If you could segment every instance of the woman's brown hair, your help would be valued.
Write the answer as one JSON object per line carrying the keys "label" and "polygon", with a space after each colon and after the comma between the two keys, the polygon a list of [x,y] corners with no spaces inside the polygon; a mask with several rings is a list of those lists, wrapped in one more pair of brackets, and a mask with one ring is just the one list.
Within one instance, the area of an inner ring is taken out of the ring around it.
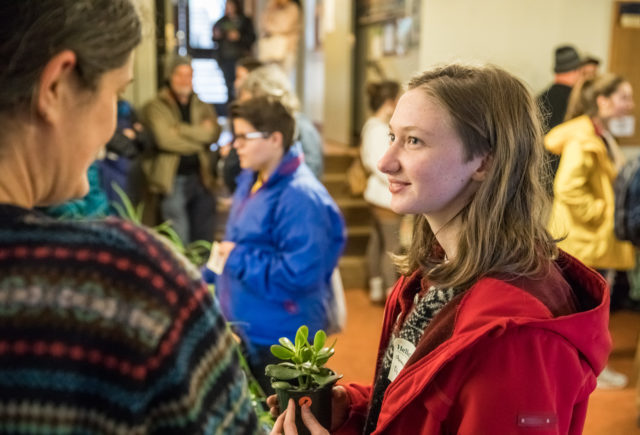
{"label": "woman's brown hair", "polygon": [[598,115],[597,97],[602,96],[609,97],[618,90],[621,84],[627,82],[624,78],[616,74],[611,73],[607,73],[591,79],[580,81],[574,85],[571,92],[564,121],[567,121],[583,115],[587,115],[592,117]]}
{"label": "woman's brown hair", "polygon": [[77,57],[76,72],[79,85],[88,90],[95,90],[101,76],[106,72],[123,66],[141,39],[141,25],[137,11],[130,0],[17,0],[3,2],[0,12],[0,83],[2,90],[0,97],[0,114],[27,110],[34,96],[36,84],[44,68],[51,58],[63,50],[72,50]]}
{"label": "woman's brown hair", "polygon": [[402,273],[408,274],[418,269],[434,284],[446,287],[468,287],[480,278],[489,275],[532,276],[544,272],[557,253],[555,242],[546,229],[550,199],[543,186],[544,177],[548,176],[544,163],[543,134],[539,110],[529,91],[521,81],[498,67],[492,66],[477,67],[454,64],[433,69],[414,77],[408,84],[408,89],[421,89],[427,98],[432,99],[448,112],[454,128],[464,144],[467,159],[484,155],[490,155],[491,165],[486,178],[460,214],[463,223],[458,244],[457,256],[445,261],[434,234],[424,216],[418,215],[415,223],[412,243],[407,254],[397,258]]}
{"label": "woman's brown hair", "polygon": [[394,100],[397,98],[400,91],[400,86],[398,82],[385,80],[380,82],[371,82],[367,84],[365,89],[368,97],[369,107],[372,112],[376,112],[387,100]]}

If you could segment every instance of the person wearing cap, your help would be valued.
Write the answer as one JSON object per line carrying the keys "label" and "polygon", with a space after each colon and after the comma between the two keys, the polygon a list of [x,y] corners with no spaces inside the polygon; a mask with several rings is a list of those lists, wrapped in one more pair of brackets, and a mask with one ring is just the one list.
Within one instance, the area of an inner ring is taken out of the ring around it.
{"label": "person wearing cap", "polygon": [[583,64],[581,59],[576,49],[573,46],[567,45],[559,47],[555,50],[554,75],[554,81],[552,85],[546,89],[537,97],[539,105],[543,110],[546,119],[545,132],[563,122],[567,107],[569,96],[572,88],[581,77],[580,70]]}
{"label": "person wearing cap", "polygon": [[[581,77],[580,69],[582,65],[582,61],[576,49],[570,45],[565,45],[556,48],[554,58],[554,81],[552,85],[540,93],[537,97],[538,106],[540,107],[545,121],[543,125],[545,134],[554,127],[562,123],[564,120],[570,95],[572,88]],[[552,176],[547,184],[549,193],[553,195],[553,180],[559,164],[559,156],[547,152],[547,156],[550,163]]]}
{"label": "person wearing cap", "polygon": [[189,57],[175,57],[168,68],[168,84],[160,90],[158,96],[144,106],[143,115],[154,137],[157,148],[156,152],[143,163],[149,191],[161,195],[160,204],[162,219],[171,221],[172,227],[185,244],[195,240],[212,240],[214,232],[216,204],[214,193],[215,184],[210,163],[210,145],[218,139],[221,130],[216,114],[212,106],[201,101],[194,92],[192,82],[193,71]]}

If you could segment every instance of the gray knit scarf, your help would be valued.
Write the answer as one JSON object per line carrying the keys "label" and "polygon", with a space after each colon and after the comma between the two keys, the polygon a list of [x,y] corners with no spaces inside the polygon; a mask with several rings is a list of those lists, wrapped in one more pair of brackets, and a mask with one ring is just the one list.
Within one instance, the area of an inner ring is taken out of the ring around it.
{"label": "gray knit scarf", "polygon": [[425,294],[416,293],[413,305],[403,325],[399,325],[400,317],[398,317],[384,355],[380,369],[374,385],[371,401],[363,433],[367,435],[373,432],[376,428],[384,393],[391,382],[388,378],[393,359],[394,347],[393,343],[396,338],[402,338],[416,346],[428,325],[438,312],[460,292],[454,288],[442,289],[431,286]]}

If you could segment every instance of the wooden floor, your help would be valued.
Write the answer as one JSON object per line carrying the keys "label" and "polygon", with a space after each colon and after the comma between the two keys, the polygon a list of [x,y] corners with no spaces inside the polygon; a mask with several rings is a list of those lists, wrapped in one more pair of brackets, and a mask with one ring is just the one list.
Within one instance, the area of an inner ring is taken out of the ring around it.
{"label": "wooden floor", "polygon": [[[614,391],[597,390],[591,395],[584,432],[585,435],[617,435],[640,434],[640,430],[636,425],[636,401],[635,386],[636,378],[633,367],[634,355],[640,329],[640,314],[622,311],[612,314],[610,327],[614,342],[614,349],[610,358],[610,366],[626,374],[631,378],[630,386],[624,390]],[[348,323],[345,331],[337,336],[336,353],[328,365],[344,375],[344,380],[349,381],[368,383],[372,381],[375,360],[382,323],[383,307],[371,305],[365,290],[351,289],[346,291],[348,311]]]}

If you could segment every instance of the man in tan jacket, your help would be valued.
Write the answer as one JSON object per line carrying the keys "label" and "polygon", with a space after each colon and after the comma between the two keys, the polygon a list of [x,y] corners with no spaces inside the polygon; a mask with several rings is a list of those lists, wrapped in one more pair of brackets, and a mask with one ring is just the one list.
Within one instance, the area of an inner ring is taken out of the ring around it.
{"label": "man in tan jacket", "polygon": [[150,192],[161,195],[160,206],[163,219],[170,220],[173,228],[185,244],[195,240],[212,240],[215,226],[215,211],[214,180],[211,167],[211,156],[210,145],[218,139],[221,130],[213,107],[201,101],[193,91],[192,79],[193,71],[189,57],[176,57],[170,65],[168,85],[160,90],[158,96],[146,105],[143,112],[147,123],[154,137],[157,148],[156,152],[144,161],[143,165]]}

